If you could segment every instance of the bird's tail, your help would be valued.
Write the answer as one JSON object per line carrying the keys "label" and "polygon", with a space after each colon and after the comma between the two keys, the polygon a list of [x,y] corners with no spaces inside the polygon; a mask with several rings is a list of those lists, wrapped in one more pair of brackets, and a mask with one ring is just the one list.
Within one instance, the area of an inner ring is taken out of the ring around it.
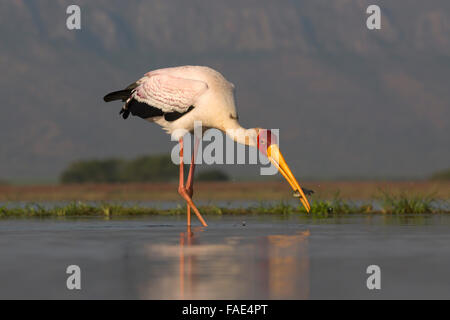
{"label": "bird's tail", "polygon": [[124,102],[131,96],[132,92],[132,90],[130,89],[125,89],[123,90],[115,91],[107,94],[103,98],[105,102],[109,102],[118,100],[122,100]]}
{"label": "bird's tail", "polygon": [[104,96],[104,98],[103,98],[105,102],[109,102],[119,100],[126,102],[122,108],[121,107],[120,114],[125,119],[127,119],[130,113],[128,109],[128,104],[133,91],[133,89],[127,89],[112,92]]}

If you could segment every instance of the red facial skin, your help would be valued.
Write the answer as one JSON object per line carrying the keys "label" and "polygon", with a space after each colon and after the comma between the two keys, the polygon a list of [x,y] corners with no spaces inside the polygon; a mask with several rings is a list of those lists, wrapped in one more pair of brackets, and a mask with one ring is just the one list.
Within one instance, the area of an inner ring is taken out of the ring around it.
{"label": "red facial skin", "polygon": [[267,148],[272,144],[276,144],[278,143],[278,139],[276,135],[271,132],[271,130],[265,129],[260,129],[257,138],[257,146],[260,152],[266,156],[267,156]]}

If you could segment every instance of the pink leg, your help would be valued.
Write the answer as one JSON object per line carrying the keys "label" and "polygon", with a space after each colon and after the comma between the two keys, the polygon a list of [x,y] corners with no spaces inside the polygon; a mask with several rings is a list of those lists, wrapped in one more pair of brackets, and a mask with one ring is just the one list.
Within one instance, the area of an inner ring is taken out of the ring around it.
{"label": "pink leg", "polygon": [[[192,200],[193,194],[194,175],[195,171],[195,157],[197,153],[198,150],[199,140],[196,136],[195,139],[195,143],[193,152],[191,158],[191,162],[188,177],[186,184],[186,190],[188,194],[191,198]],[[187,209],[188,225],[189,227],[190,225],[190,221],[191,209],[188,205]]]}
{"label": "pink leg", "polygon": [[199,140],[196,136],[195,138],[195,143],[193,153],[191,158],[191,162],[189,171],[188,178],[186,183],[186,187],[187,191],[191,198],[192,198],[193,194],[194,174],[195,172],[195,157],[197,153],[199,144]]}
{"label": "pink leg", "polygon": [[207,225],[200,213],[194,204],[191,197],[193,192],[192,186],[193,182],[193,175],[194,171],[193,166],[195,167],[194,161],[192,161],[190,170],[189,174],[190,178],[188,181],[188,187],[190,184],[190,195],[187,189],[184,185],[184,178],[183,147],[183,139],[181,138],[179,142],[180,146],[180,169],[179,186],[178,191],[181,196],[186,200],[187,204],[187,214],[188,212],[187,221],[189,227],[191,222],[190,219],[190,209],[192,208],[200,221],[201,221],[202,225],[206,227]]}

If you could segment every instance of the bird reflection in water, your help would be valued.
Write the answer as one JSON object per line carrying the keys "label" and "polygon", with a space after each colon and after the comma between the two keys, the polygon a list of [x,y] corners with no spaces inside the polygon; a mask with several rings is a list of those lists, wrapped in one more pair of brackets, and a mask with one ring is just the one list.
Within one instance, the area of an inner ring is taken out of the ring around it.
{"label": "bird reflection in water", "polygon": [[309,231],[304,231],[299,234],[293,235],[271,235],[267,237],[269,243],[268,248],[269,252],[268,256],[269,264],[268,268],[269,288],[270,298],[279,299],[305,299],[309,298],[309,267],[308,244]]}
{"label": "bird reflection in water", "polygon": [[[187,231],[180,233],[180,256],[179,260],[180,268],[179,267],[180,273],[180,298],[185,299],[184,294],[185,296],[185,279],[187,282],[187,288],[190,297],[192,294],[192,265],[195,260],[195,256],[189,254],[185,257],[185,246],[190,247],[195,241],[194,237],[194,233],[191,229],[191,226],[187,225]],[[201,227],[195,228],[196,233],[201,231],[204,229]],[[186,257],[186,265],[185,263],[185,259]]]}
{"label": "bird reflection in water", "polygon": [[186,232],[180,233],[179,260],[179,299],[186,299],[308,299],[310,294],[308,240],[311,233],[307,230],[291,235],[271,235],[257,238],[250,242],[242,237],[228,237],[224,239],[225,243],[216,245],[202,245],[198,234],[204,230],[201,226],[193,230],[189,226]]}

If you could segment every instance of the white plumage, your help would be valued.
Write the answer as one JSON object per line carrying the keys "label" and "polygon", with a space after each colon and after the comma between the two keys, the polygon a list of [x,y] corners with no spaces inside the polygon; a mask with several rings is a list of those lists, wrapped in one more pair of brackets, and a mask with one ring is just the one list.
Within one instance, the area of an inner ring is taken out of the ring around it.
{"label": "white plumage", "polygon": [[[132,90],[131,95],[127,100],[133,99],[158,109],[165,113],[177,112],[185,114],[173,121],[169,121],[162,115],[147,118],[147,120],[157,123],[170,134],[175,133],[175,138],[179,138],[176,133],[176,129],[183,129],[191,132],[194,127],[194,121],[201,121],[203,128],[215,128],[225,131],[229,129],[237,129],[241,128],[238,122],[233,91],[234,85],[228,81],[218,72],[208,67],[200,66],[181,66],[183,67],[165,68],[149,72],[135,83],[136,87]],[[187,112],[192,105],[192,111]],[[124,109],[129,108],[126,103]]]}
{"label": "white plumage", "polygon": [[158,108],[165,112],[171,112],[176,111],[182,113],[187,111],[189,107],[195,104],[198,97],[204,93],[208,88],[207,83],[199,80],[187,79],[176,77],[166,74],[156,74],[145,77],[141,84],[136,89],[132,96],[137,100]]}

